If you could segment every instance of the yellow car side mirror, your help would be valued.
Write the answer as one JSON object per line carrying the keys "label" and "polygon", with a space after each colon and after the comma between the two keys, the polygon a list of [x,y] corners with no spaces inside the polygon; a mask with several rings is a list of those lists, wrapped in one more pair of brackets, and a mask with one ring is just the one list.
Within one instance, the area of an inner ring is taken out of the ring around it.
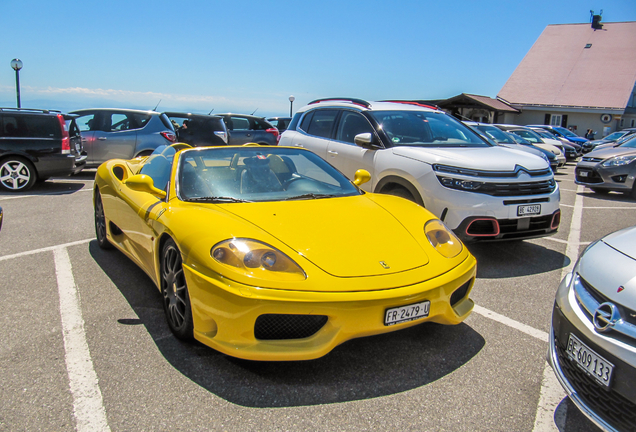
{"label": "yellow car side mirror", "polygon": [[368,171],[363,169],[360,169],[355,172],[354,176],[354,180],[353,182],[356,186],[360,186],[365,183],[369,182],[371,180],[371,176],[369,172]]}
{"label": "yellow car side mirror", "polygon": [[166,192],[154,187],[153,179],[149,176],[144,174],[139,174],[132,176],[123,182],[126,186],[133,190],[142,192],[146,192],[158,197],[158,198],[163,199],[167,196]]}

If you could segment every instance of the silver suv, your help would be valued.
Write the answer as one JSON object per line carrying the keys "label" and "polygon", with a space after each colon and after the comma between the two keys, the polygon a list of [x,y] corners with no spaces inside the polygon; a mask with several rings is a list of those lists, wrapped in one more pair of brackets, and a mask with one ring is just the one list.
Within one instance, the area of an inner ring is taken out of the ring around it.
{"label": "silver suv", "polygon": [[149,155],[159,146],[176,142],[176,133],[170,120],[166,115],[153,111],[149,111],[126,109],[115,109],[102,108],[98,109],[84,109],[71,112],[78,115],[76,122],[81,132],[83,146],[88,156],[86,167],[96,167],[107,160],[116,158],[123,159],[131,159],[135,157]]}

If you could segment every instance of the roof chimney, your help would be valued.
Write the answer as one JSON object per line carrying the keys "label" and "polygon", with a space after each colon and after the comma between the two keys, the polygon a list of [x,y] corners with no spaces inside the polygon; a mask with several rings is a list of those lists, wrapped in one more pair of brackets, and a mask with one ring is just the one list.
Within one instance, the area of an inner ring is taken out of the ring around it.
{"label": "roof chimney", "polygon": [[598,30],[602,29],[603,26],[600,21],[601,21],[603,11],[601,9],[601,13],[597,15],[595,15],[593,10],[590,10],[591,16],[591,26],[594,30]]}

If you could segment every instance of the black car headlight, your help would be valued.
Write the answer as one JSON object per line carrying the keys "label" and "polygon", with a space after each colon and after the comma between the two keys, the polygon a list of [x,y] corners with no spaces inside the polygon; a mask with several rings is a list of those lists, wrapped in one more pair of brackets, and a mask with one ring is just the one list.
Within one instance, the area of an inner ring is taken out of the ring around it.
{"label": "black car headlight", "polygon": [[484,184],[484,182],[460,179],[449,177],[441,176],[437,176],[438,179],[442,185],[448,188],[459,190],[471,191],[475,191],[481,188]]}
{"label": "black car headlight", "polygon": [[253,277],[269,279],[277,279],[283,281],[306,280],[306,274],[299,265],[286,255],[277,249],[264,243],[252,239],[236,238],[222,241],[211,248],[211,256],[219,263],[240,272],[249,277]]}

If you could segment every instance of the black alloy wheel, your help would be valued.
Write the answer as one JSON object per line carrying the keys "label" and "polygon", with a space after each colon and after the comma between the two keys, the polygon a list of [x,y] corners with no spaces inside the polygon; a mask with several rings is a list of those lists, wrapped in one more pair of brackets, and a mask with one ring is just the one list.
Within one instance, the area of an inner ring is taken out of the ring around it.
{"label": "black alloy wheel", "polygon": [[95,191],[94,217],[96,237],[98,244],[101,249],[112,249],[112,245],[107,238],[106,231],[106,222],[101,195],[97,188]]}
{"label": "black alloy wheel", "polygon": [[25,159],[18,157],[11,157],[0,161],[0,186],[8,191],[19,192],[27,190],[31,188],[37,179],[37,175],[35,169],[31,163]]}
{"label": "black alloy wheel", "polygon": [[172,239],[168,239],[163,247],[161,263],[161,290],[163,298],[163,305],[169,327],[173,333],[178,339],[187,340],[193,340],[193,324],[191,306],[182,263],[181,254],[175,243]]}

